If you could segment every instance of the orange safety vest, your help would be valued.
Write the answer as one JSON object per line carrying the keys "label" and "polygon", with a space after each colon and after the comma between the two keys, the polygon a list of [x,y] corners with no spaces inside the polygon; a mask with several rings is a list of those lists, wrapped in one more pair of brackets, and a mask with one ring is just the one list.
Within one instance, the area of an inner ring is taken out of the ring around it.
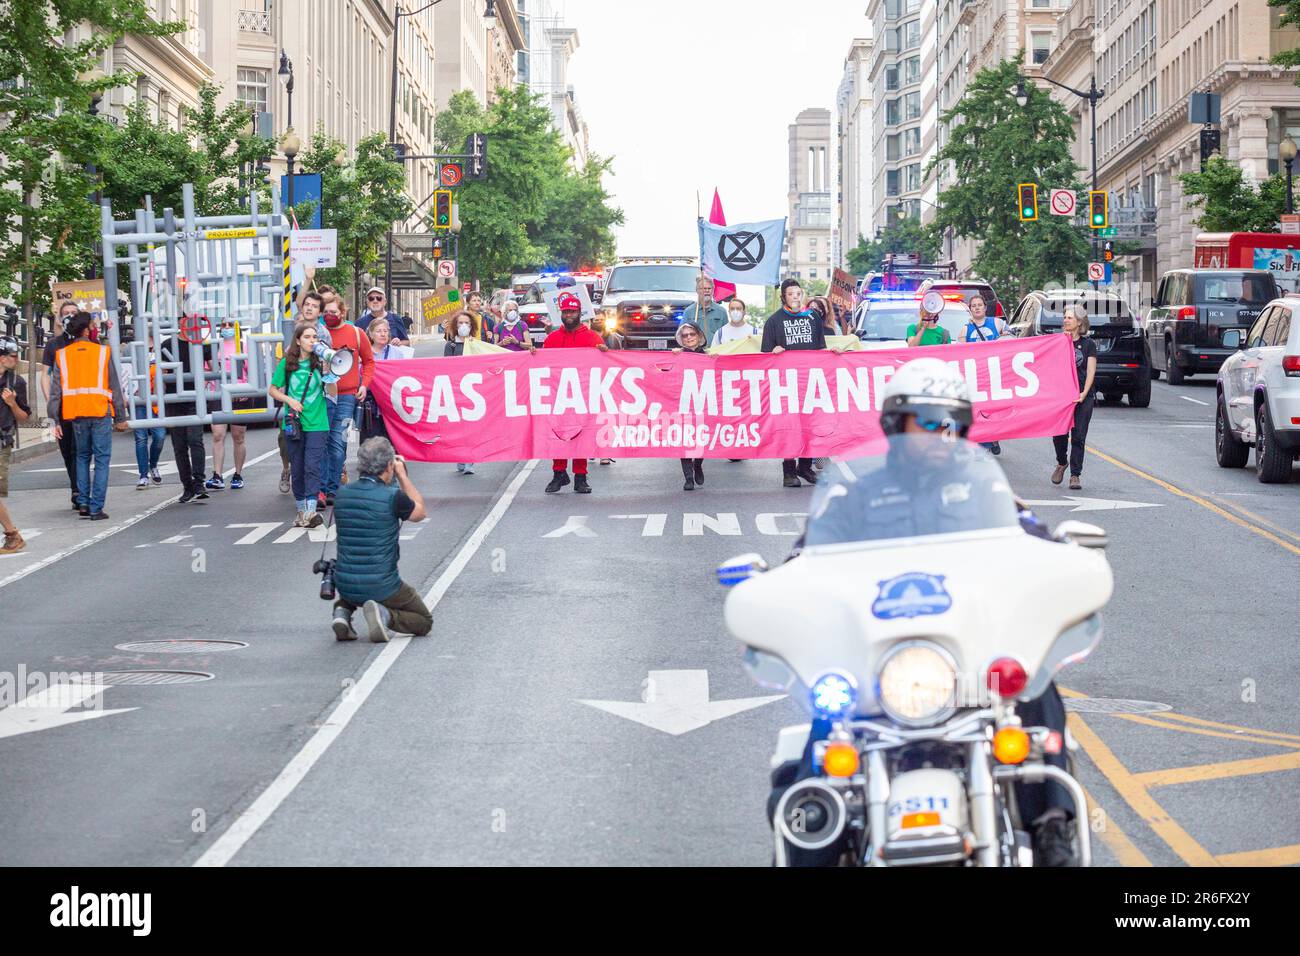
{"label": "orange safety vest", "polygon": [[56,352],[62,387],[61,414],[63,419],[68,420],[83,417],[100,418],[113,414],[113,405],[109,374],[110,348],[86,341],[77,341]]}

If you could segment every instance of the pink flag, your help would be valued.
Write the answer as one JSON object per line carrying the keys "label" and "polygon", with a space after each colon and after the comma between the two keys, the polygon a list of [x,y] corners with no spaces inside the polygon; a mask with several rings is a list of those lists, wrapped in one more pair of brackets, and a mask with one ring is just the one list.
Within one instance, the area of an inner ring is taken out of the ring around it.
{"label": "pink flag", "polygon": [[[717,189],[716,187],[709,218],[709,223],[717,225],[726,225],[725,216]],[[736,295],[737,290],[735,285],[730,283],[714,281],[714,301],[722,301]]]}

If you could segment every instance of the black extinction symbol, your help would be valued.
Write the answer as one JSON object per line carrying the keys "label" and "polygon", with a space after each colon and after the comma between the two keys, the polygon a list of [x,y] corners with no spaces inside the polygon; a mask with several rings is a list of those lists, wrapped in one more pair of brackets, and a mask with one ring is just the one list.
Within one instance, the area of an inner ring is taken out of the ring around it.
{"label": "black extinction symbol", "polygon": [[[755,268],[763,258],[765,253],[765,241],[760,233],[745,231],[721,235],[719,240],[718,253],[723,263],[730,269],[743,272]],[[751,247],[756,241],[757,247],[756,253]]]}

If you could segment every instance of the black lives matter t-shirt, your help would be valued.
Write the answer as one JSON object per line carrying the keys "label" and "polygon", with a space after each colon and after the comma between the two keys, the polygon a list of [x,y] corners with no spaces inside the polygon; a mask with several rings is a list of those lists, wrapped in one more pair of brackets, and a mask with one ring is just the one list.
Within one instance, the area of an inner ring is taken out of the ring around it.
{"label": "black lives matter t-shirt", "polygon": [[777,347],[798,350],[814,350],[826,348],[825,330],[821,321],[810,313],[806,312],[795,314],[781,308],[766,320],[763,331],[761,350],[765,352],[771,352]]}

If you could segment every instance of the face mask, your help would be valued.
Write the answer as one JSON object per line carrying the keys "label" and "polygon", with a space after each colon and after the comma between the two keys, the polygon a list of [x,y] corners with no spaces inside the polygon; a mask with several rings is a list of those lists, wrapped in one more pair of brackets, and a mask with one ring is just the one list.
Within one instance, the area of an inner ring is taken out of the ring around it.
{"label": "face mask", "polygon": [[505,313],[504,321],[506,325],[513,326],[519,321],[519,313],[513,309]]}
{"label": "face mask", "polygon": [[333,329],[338,328],[342,323],[341,315],[337,313],[325,313],[325,323],[328,328]]}
{"label": "face mask", "polygon": [[730,322],[735,325],[739,325],[743,323],[744,319],[744,312],[740,310],[732,310],[729,315]]}
{"label": "face mask", "polygon": [[458,324],[458,334],[463,338],[469,336],[471,331],[471,325],[466,323]]}
{"label": "face mask", "polygon": [[235,333],[234,327],[223,327],[220,332],[222,340],[233,340]]}

